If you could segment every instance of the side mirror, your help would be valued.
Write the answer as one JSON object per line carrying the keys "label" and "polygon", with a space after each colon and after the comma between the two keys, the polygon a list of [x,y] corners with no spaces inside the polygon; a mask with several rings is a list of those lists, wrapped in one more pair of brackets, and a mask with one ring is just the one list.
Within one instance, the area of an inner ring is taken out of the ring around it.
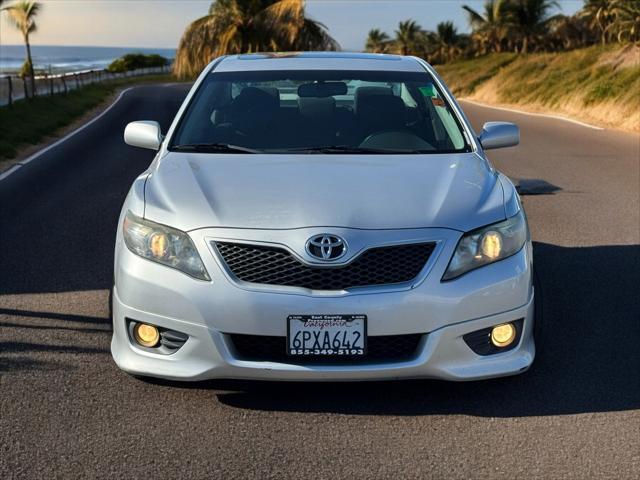
{"label": "side mirror", "polygon": [[124,140],[128,145],[155,150],[158,150],[163,140],[159,123],[154,121],[135,121],[137,122],[132,122],[127,125],[124,132]]}
{"label": "side mirror", "polygon": [[516,124],[505,122],[488,122],[483,125],[482,133],[480,133],[479,140],[484,150],[515,146],[519,144],[520,136],[519,128]]}

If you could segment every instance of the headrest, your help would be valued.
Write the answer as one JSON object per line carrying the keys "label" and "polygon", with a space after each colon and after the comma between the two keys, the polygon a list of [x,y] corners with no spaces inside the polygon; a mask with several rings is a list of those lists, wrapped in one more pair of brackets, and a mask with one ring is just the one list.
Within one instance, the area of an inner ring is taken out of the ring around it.
{"label": "headrest", "polygon": [[240,93],[232,102],[229,110],[228,119],[238,131],[249,132],[268,129],[280,105],[280,100],[277,88],[266,88],[246,87]]}
{"label": "headrest", "polygon": [[262,110],[266,109],[271,110],[278,108],[280,104],[279,93],[277,88],[269,88],[245,87],[233,101],[232,105],[235,110],[243,110],[247,111]]}
{"label": "headrest", "polygon": [[360,119],[360,122],[369,126],[369,131],[373,132],[406,127],[407,113],[404,101],[399,97],[391,95],[375,95],[361,98],[358,106],[357,115]]}
{"label": "headrest", "polygon": [[310,120],[321,120],[329,118],[334,114],[336,101],[333,97],[298,97],[298,106],[300,115]]}
{"label": "headrest", "polygon": [[373,96],[387,95],[392,96],[392,91],[390,87],[376,87],[372,86],[366,87],[358,87],[355,92],[354,103],[354,109],[355,113],[358,113],[359,104],[369,98]]}

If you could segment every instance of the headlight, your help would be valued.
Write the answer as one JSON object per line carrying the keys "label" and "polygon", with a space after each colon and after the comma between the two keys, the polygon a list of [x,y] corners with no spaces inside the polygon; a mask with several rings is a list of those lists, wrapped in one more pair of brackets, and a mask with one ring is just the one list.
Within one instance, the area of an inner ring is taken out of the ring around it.
{"label": "headlight", "polygon": [[193,243],[187,234],[178,230],[143,219],[129,212],[125,216],[123,224],[123,232],[125,243],[131,252],[142,257],[181,271],[197,279],[204,280],[211,280]]}
{"label": "headlight", "polygon": [[515,254],[522,248],[528,237],[528,232],[526,220],[523,212],[521,209],[518,214],[502,222],[495,224],[467,233],[460,240],[442,280],[451,280],[467,272],[480,267],[503,259]]}

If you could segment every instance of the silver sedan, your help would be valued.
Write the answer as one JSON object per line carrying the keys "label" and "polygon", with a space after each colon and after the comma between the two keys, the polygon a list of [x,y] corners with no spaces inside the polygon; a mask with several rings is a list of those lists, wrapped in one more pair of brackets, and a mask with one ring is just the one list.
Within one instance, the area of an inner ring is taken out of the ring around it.
{"label": "silver sedan", "polygon": [[534,298],[531,243],[526,217],[513,183],[490,164],[484,150],[518,145],[517,125],[491,122],[477,136],[448,89],[431,66],[415,57],[337,53],[303,53],[299,54],[258,54],[224,57],[214,60],[197,79],[165,136],[154,121],[132,122],[124,131],[127,144],[158,151],[149,168],[134,181],[120,216],[115,252],[112,355],[120,368],[131,374],[181,380],[228,378],[275,380],[362,380],[416,378],[471,380],[516,374],[527,370],[534,360]]}

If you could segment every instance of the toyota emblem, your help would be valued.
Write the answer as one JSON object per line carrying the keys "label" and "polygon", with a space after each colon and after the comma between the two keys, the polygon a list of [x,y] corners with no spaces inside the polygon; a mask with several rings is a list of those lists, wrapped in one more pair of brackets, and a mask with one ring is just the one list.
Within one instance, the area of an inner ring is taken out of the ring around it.
{"label": "toyota emblem", "polygon": [[307,241],[306,248],[308,254],[317,259],[327,261],[335,260],[342,257],[346,252],[346,242],[341,238],[335,235],[325,234],[321,234],[312,237]]}

